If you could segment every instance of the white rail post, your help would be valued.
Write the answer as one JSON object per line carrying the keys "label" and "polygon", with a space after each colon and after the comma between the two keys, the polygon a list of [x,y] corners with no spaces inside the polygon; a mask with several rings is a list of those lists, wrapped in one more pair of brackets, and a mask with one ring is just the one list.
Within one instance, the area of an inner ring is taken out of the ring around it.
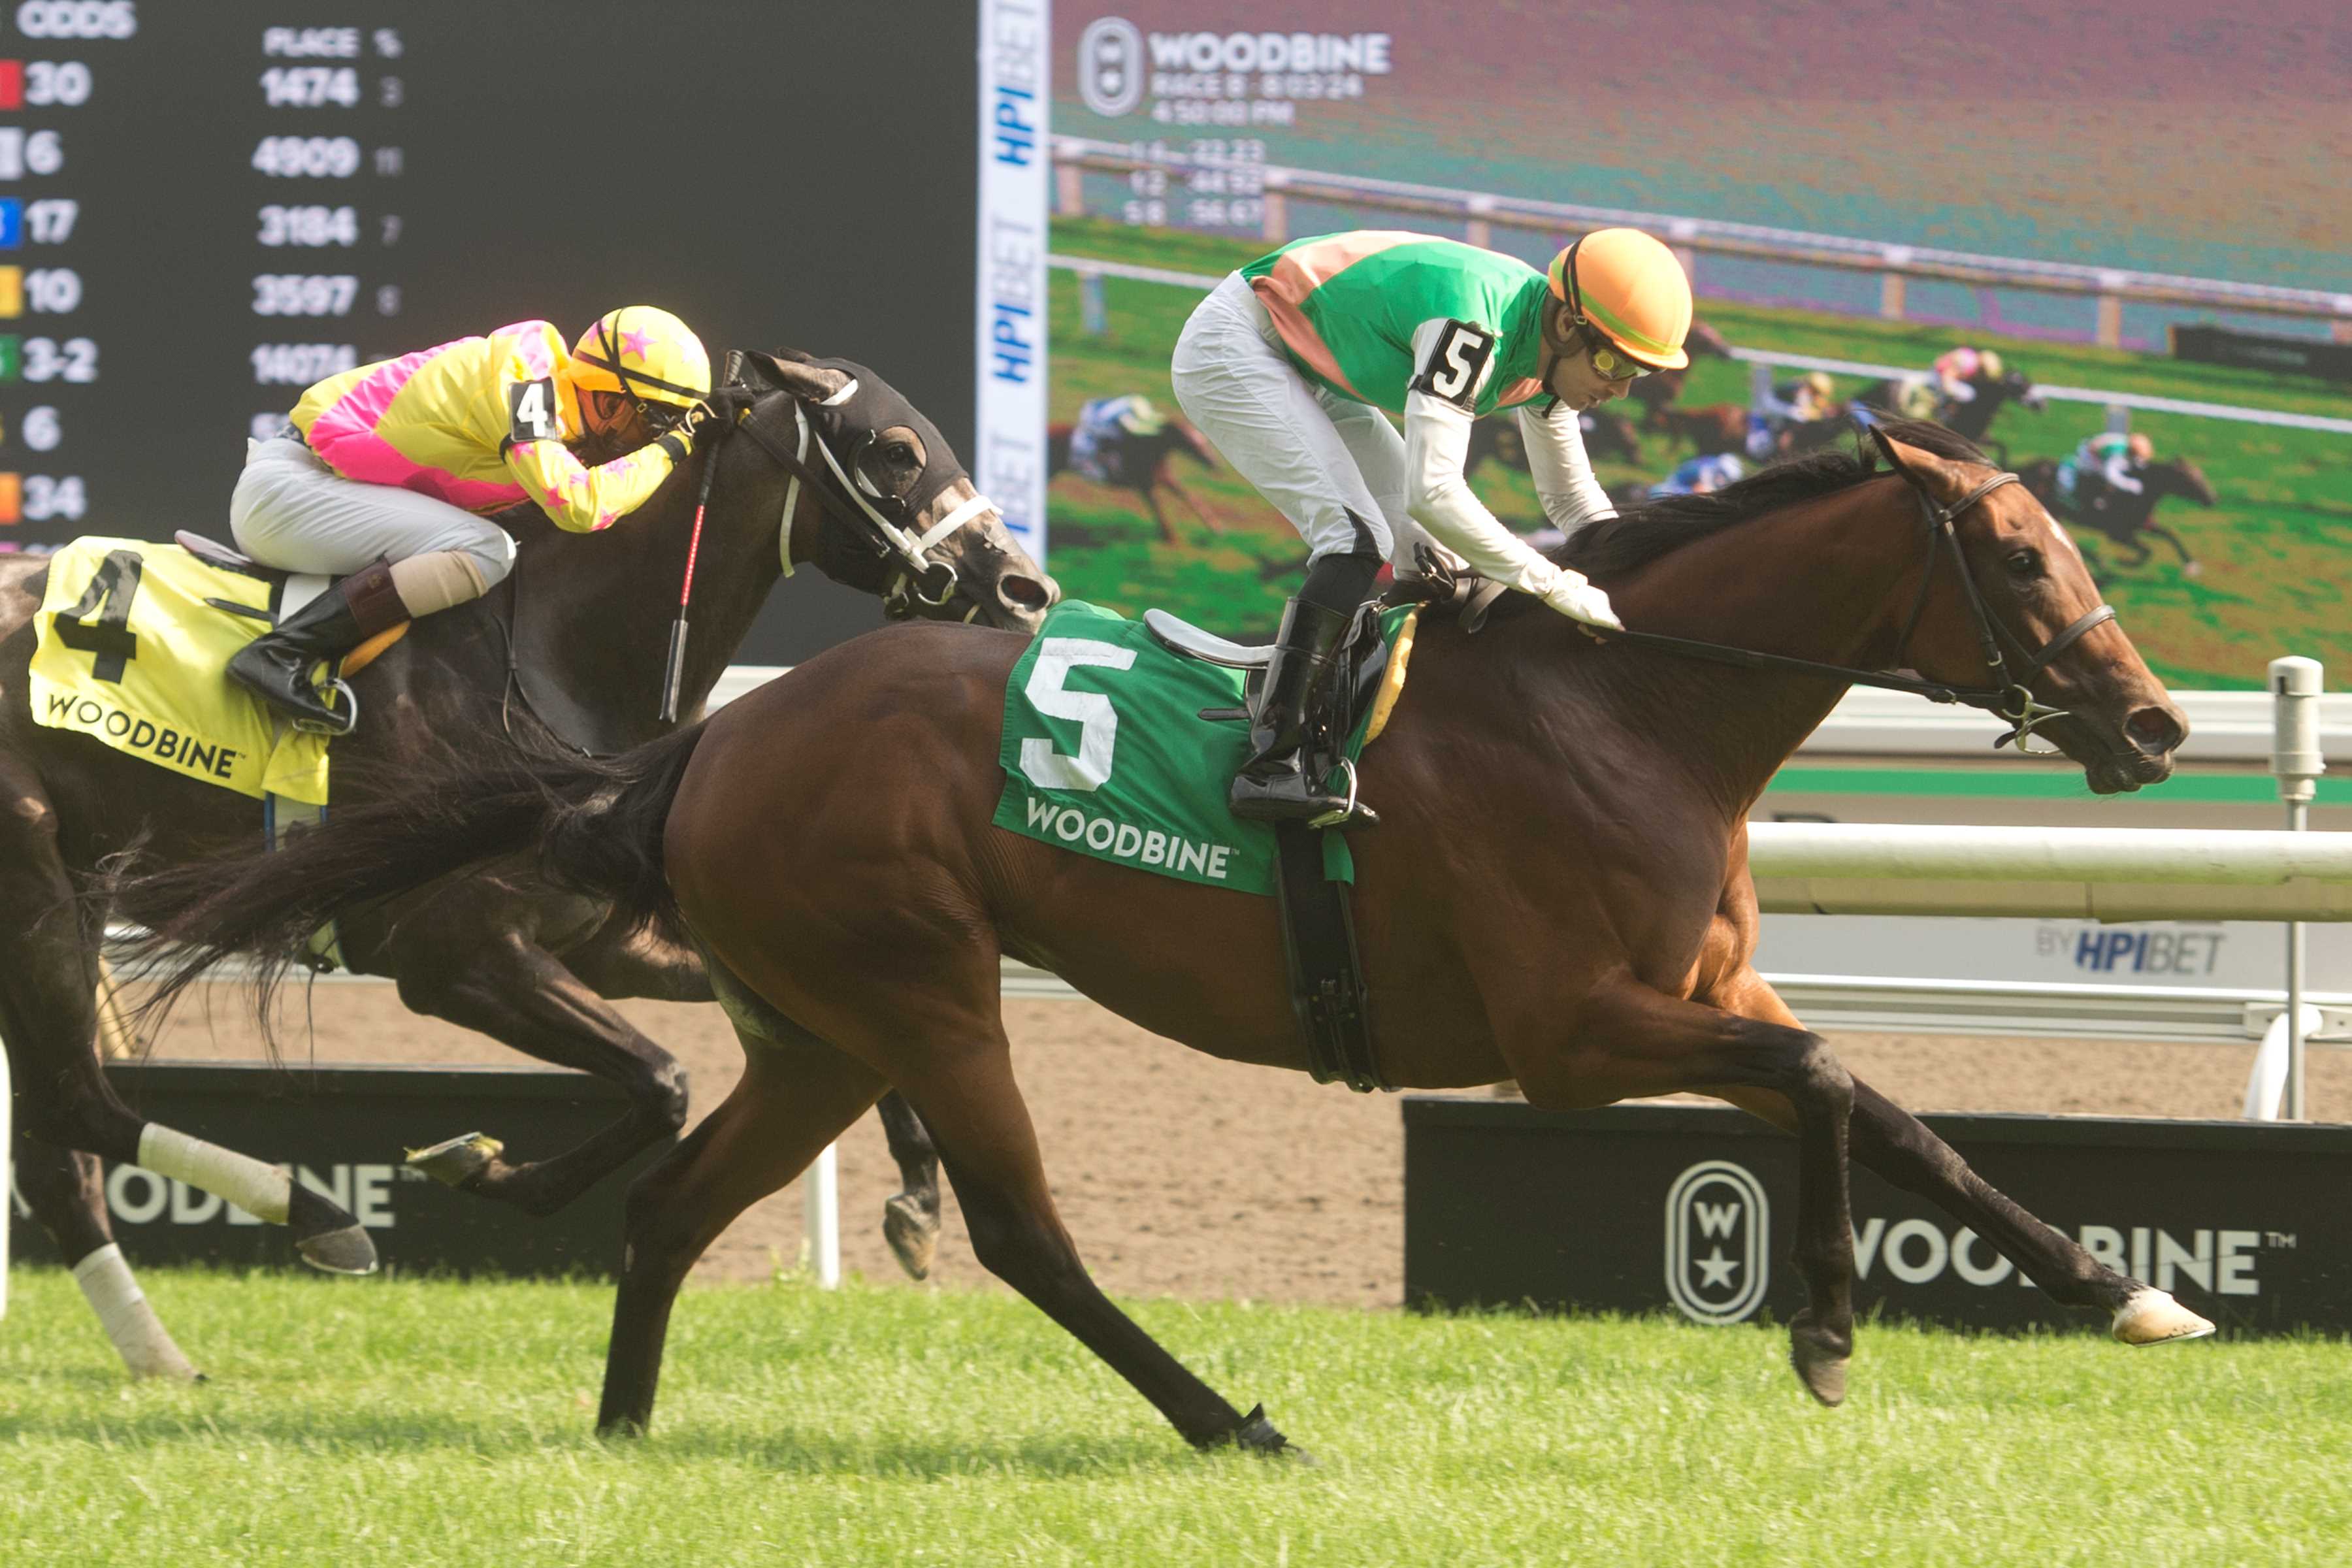
{"label": "white rail post", "polygon": [[839,1287],[840,1263],[836,1147],[828,1143],[803,1174],[805,1234],[810,1263],[821,1289],[831,1289]]}
{"label": "white rail post", "polygon": [[2128,285],[2128,278],[2120,271],[2102,270],[2097,278],[2102,291],[2096,298],[2096,323],[2094,339],[2100,347],[2116,348],[2122,347],[2123,301],[2120,291]]}
{"label": "white rail post", "polygon": [[1881,274],[1881,294],[1879,314],[1882,319],[1898,321],[1905,319],[1906,304],[1906,275],[1901,268],[1908,267],[1913,256],[1911,247],[1893,246],[1885,248],[1883,255],[1887,269]]}
{"label": "white rail post", "polygon": [[[2307,830],[2309,804],[2315,798],[2316,779],[2326,770],[2318,727],[2319,697],[2323,689],[2323,667],[2316,659],[2286,656],[2271,661],[2268,671],[2274,707],[2274,735],[2272,768],[2286,807],[2290,831]],[[2307,1119],[2305,1093],[2305,1035],[2302,1001],[2305,951],[2302,921],[2286,923],[2286,1064],[2284,1117],[2294,1121]]]}
{"label": "white rail post", "polygon": [[1080,295],[1082,331],[1090,338],[1107,335],[1108,330],[1106,289],[1103,273],[1094,268],[1081,268],[1076,270]]}
{"label": "white rail post", "polygon": [[1483,248],[1492,248],[1492,229],[1491,216],[1494,210],[1494,199],[1490,195],[1475,194],[1467,198],[1465,238],[1466,243]]}

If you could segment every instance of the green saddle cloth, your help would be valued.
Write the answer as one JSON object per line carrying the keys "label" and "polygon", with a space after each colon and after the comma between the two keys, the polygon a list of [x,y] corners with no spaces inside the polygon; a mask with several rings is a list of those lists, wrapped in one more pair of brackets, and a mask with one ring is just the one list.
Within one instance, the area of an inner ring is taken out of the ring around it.
{"label": "green saddle cloth", "polygon": [[[1179,655],[1161,646],[1144,625],[1084,601],[1056,605],[1007,682],[1000,760],[1007,780],[993,819],[995,826],[1073,852],[1176,879],[1271,896],[1275,887],[1276,839],[1271,825],[1235,819],[1227,807],[1228,788],[1250,751],[1244,723],[1200,719],[1201,710],[1243,707],[1246,673]],[[1341,833],[1324,833],[1326,875],[1352,882],[1352,866]],[[1399,608],[1381,615],[1381,636],[1391,642],[1408,611]],[[1360,719],[1345,752],[1351,760],[1361,752],[1365,720]]]}

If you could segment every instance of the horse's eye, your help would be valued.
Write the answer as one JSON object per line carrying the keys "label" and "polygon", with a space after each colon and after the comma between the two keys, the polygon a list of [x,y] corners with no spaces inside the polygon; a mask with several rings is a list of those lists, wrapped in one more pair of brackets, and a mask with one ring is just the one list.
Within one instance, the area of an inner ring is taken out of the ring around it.
{"label": "horse's eye", "polygon": [[2004,564],[2009,573],[2017,579],[2029,580],[2040,576],[2042,571],[2042,560],[2039,551],[2025,549],[2012,552],[2005,558]]}
{"label": "horse's eye", "polygon": [[903,441],[892,445],[887,451],[887,457],[894,464],[910,464],[914,461],[912,448]]}

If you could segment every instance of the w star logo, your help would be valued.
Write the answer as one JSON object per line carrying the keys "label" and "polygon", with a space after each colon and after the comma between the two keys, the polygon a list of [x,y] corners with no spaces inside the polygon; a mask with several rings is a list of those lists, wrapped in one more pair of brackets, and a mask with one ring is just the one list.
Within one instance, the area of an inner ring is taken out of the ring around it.
{"label": "w star logo", "polygon": [[1752,1315],[1762,1303],[1769,1279],[1769,1204],[1761,1184],[1743,1166],[1726,1161],[1706,1161],[1686,1168],[1671,1186],[1665,1204],[1665,1277],[1670,1296],[1677,1309],[1695,1321],[1713,1324],[1735,1323]]}

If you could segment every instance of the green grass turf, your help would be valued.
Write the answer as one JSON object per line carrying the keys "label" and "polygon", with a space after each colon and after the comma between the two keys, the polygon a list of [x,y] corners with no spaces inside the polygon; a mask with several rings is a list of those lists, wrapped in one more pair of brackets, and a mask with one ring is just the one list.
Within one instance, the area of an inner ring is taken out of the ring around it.
{"label": "green grass turf", "polygon": [[1229,1304],[1135,1303],[1134,1314],[1198,1373],[1244,1405],[1256,1400],[1321,1462],[1312,1468],[1188,1449],[1127,1386],[1026,1304],[995,1294],[782,1285],[693,1289],[679,1305],[653,1436],[608,1446],[590,1435],[610,1292],[598,1285],[326,1280],[154,1272],[151,1297],[215,1382],[201,1387],[129,1386],[69,1282],[58,1271],[21,1268],[0,1338],[0,1562],[29,1565],[489,1564],[1254,1563],[1330,1564],[2080,1563],[2338,1563],[2352,1555],[2352,1396],[2342,1342],[2200,1343],[2133,1352],[2088,1335],[2002,1339],[1866,1326],[1846,1409],[1814,1408],[1784,1369],[1778,1331],[1603,1319],[1450,1318]]}
{"label": "green grass turf", "polygon": [[[2352,689],[2352,618],[2344,606],[2352,570],[2352,437],[2144,413],[2134,417],[2164,457],[2186,455],[2201,464],[2221,497],[2211,510],[2167,500],[2157,513],[2205,563],[2202,576],[2189,577],[2160,542],[2149,563],[2126,569],[2113,545],[2090,534],[2084,543],[2125,625],[2158,675],[2178,689],[2259,689],[2268,659],[2293,651],[2326,661],[2333,689]],[[1230,532],[1215,538],[1171,503],[1180,542],[1168,544],[1125,493],[1064,475],[1050,490],[1050,564],[1069,593],[1133,613],[1157,604],[1224,631],[1270,634],[1305,556],[1287,524],[1230,471],[1205,477],[1181,458],[1174,471],[1224,519]],[[1959,341],[1996,347],[2041,382],[2343,417],[2352,407],[2343,390],[2317,381],[2079,345],[2020,341],[1952,329],[1745,306],[1702,298],[1701,313],[1738,345],[1896,365],[1922,366]],[[1109,332],[1095,339],[1082,333],[1076,277],[1057,269],[1051,277],[1052,419],[1067,420],[1090,398],[1142,390],[1173,410],[1167,360],[1194,296],[1181,288],[1107,279]],[[1105,220],[1060,220],[1053,227],[1055,251],[1218,276],[1264,249],[1262,241],[1127,228]],[[2104,420],[2095,405],[2055,402],[2041,416],[2012,407],[1993,426],[2013,462],[2063,456]],[[1473,482],[1497,514],[1518,528],[1538,527],[1542,513],[1526,476],[1486,464]],[[1685,404],[1747,403],[1749,371],[1745,363],[1701,360],[1683,397]],[[1642,464],[1598,463],[1604,485],[1660,478],[1692,449],[1648,436]],[[1841,394],[1861,391],[1862,379],[1838,377]]]}

